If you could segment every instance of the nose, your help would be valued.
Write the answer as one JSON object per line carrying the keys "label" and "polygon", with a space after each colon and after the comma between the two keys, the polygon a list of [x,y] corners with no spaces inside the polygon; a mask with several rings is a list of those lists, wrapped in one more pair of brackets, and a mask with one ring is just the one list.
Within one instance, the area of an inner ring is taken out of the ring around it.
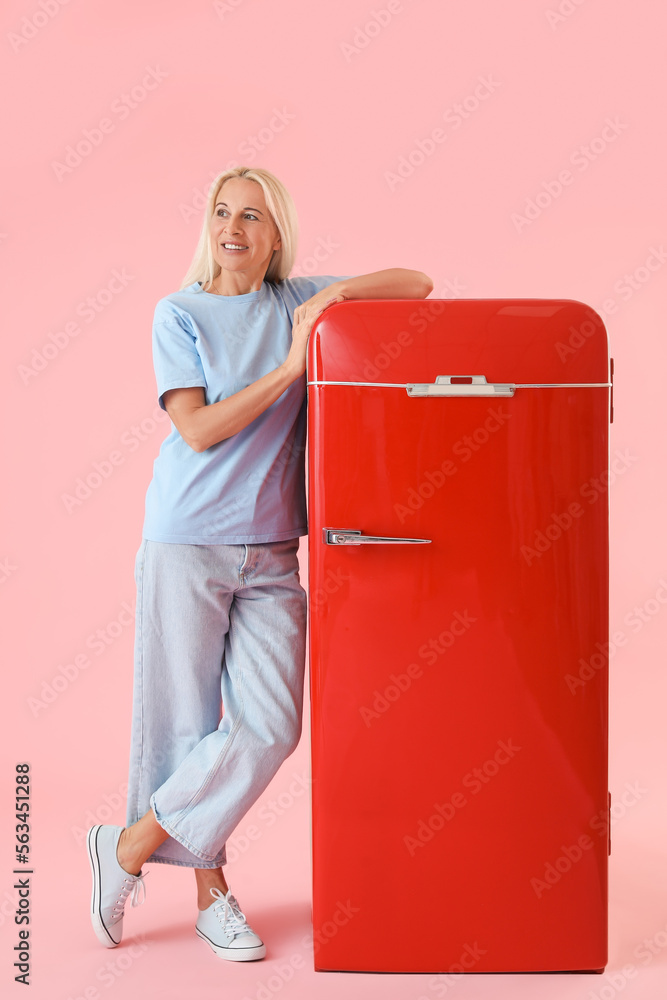
{"label": "nose", "polygon": [[227,221],[223,228],[224,232],[233,233],[238,233],[241,229],[240,219],[231,217]]}

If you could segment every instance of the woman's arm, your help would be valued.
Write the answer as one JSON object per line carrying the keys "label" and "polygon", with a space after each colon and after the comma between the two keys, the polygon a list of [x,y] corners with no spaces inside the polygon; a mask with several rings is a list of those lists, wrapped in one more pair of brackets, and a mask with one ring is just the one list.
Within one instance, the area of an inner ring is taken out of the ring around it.
{"label": "woman's arm", "polygon": [[170,389],[164,393],[164,404],[170,418],[186,443],[199,453],[239,432],[263,412],[298,378],[305,372],[307,341],[313,325],[321,313],[331,302],[357,298],[426,298],[433,288],[433,282],[423,272],[394,268],[366,274],[332,283],[295,309],[293,318],[292,343],[287,359],[279,367],[228,398],[212,404],[206,404],[204,389],[200,387]]}
{"label": "woman's arm", "polygon": [[323,306],[328,305],[332,299],[336,301],[343,301],[347,299],[383,299],[426,298],[434,288],[432,280],[423,272],[399,268],[391,268],[336,281],[316,293],[296,309],[294,315],[295,320],[307,315]]}
{"label": "woman's arm", "polygon": [[206,404],[204,388],[200,387],[171,389],[165,392],[163,398],[167,413],[186,443],[196,452],[202,452],[213,445],[239,432],[271,405],[289,386],[294,380],[286,366],[282,365],[238,392],[216,403]]}
{"label": "woman's arm", "polygon": [[295,320],[311,311],[329,303],[332,297],[339,302],[348,299],[381,299],[426,298],[434,288],[432,280],[423,272],[399,268],[391,268],[334,282],[316,293],[297,308],[294,314]]}
{"label": "woman's arm", "polygon": [[300,306],[295,310],[290,351],[283,364],[238,392],[216,403],[206,404],[204,388],[200,387],[177,388],[165,391],[163,398],[168,415],[186,443],[196,452],[202,452],[213,445],[239,432],[270,406],[298,378],[305,372],[307,340],[315,321],[326,305],[311,305],[307,308]]}
{"label": "woman's arm", "polygon": [[327,290],[334,289],[349,299],[380,298],[425,298],[430,294],[434,287],[433,281],[423,272],[400,268],[391,268],[346,279],[329,286]]}

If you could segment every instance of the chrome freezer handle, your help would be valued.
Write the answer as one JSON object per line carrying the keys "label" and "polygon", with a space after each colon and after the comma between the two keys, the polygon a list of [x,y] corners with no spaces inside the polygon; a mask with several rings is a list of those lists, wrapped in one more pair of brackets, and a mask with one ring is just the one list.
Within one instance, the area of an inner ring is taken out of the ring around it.
{"label": "chrome freezer handle", "polygon": [[482,375],[472,376],[437,376],[434,383],[410,383],[405,386],[409,397],[438,396],[514,396],[515,385],[511,383],[487,383],[486,377]]}
{"label": "chrome freezer handle", "polygon": [[431,539],[421,539],[402,537],[391,537],[363,535],[360,530],[350,529],[339,529],[323,528],[323,540],[325,544],[332,545],[388,544],[413,544],[430,543]]}

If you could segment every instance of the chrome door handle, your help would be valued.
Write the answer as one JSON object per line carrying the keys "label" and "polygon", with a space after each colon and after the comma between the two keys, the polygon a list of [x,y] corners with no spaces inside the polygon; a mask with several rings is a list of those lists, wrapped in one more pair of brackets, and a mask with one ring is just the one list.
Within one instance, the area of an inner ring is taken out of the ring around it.
{"label": "chrome door handle", "polygon": [[413,544],[430,543],[431,539],[363,535],[361,531],[353,529],[339,529],[323,528],[323,540],[325,544],[332,545],[388,544]]}
{"label": "chrome door handle", "polygon": [[487,383],[486,377],[482,375],[476,376],[438,376],[434,383],[410,383],[406,384],[407,395],[411,397],[438,396],[514,396],[515,385],[511,383]]}

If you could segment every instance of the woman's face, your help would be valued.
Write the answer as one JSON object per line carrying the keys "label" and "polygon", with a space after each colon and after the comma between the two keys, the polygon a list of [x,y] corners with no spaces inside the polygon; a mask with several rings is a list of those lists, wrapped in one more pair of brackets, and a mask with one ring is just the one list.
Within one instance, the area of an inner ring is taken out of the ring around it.
{"label": "woman's face", "polygon": [[[259,276],[263,278],[274,250],[280,248],[280,239],[277,228],[267,208],[262,187],[255,181],[234,177],[224,182],[218,193],[210,226],[212,253],[221,268],[226,271],[245,272],[251,280]],[[234,244],[245,249],[227,248],[224,244]]]}

